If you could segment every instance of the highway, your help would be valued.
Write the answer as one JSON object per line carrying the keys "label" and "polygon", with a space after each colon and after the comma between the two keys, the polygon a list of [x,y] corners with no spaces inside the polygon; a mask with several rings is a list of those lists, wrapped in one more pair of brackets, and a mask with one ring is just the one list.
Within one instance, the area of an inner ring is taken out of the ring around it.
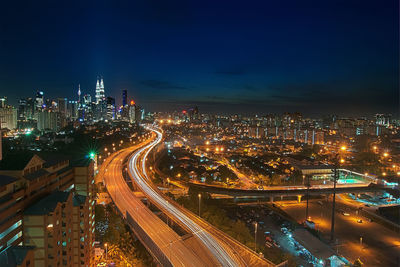
{"label": "highway", "polygon": [[129,170],[131,178],[141,191],[147,196],[149,200],[176,222],[192,233],[208,250],[221,266],[275,266],[275,265],[259,257],[250,250],[231,238],[201,219],[164,196],[151,181],[146,170],[146,165],[147,157],[150,152],[162,139],[162,133],[158,129],[152,128],[148,129],[157,134],[156,139],[147,145],[137,150],[131,157],[129,163]]}
{"label": "highway", "polygon": [[127,184],[122,174],[123,162],[131,153],[140,147],[150,142],[149,140],[139,145],[114,153],[103,165],[99,173],[103,178],[103,182],[107,189],[114,203],[126,219],[127,211],[134,220],[147,234],[169,260],[173,266],[209,266],[210,260],[203,261],[198,254],[188,247],[178,234],[168,226],[137,198]]}

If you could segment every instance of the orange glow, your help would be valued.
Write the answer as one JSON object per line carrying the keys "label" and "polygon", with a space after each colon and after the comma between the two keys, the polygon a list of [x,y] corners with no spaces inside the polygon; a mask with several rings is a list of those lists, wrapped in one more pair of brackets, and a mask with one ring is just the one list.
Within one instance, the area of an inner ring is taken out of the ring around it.
{"label": "orange glow", "polygon": [[135,105],[135,101],[133,100],[131,100],[130,103],[131,106]]}

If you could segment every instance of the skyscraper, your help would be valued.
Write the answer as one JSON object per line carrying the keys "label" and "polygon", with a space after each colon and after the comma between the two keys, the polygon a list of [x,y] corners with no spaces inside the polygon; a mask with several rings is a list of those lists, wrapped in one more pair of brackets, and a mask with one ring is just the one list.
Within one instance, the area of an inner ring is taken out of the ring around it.
{"label": "skyscraper", "polygon": [[127,90],[122,90],[122,107],[123,107],[127,106],[128,102],[127,104]]}
{"label": "skyscraper", "polygon": [[44,103],[44,95],[43,91],[37,91],[36,95],[35,104],[37,110],[40,110],[42,107]]}
{"label": "skyscraper", "polygon": [[104,101],[105,95],[104,86],[103,77],[99,82],[99,78],[97,79],[96,88],[96,92],[95,96],[96,104],[99,104],[103,99]]}

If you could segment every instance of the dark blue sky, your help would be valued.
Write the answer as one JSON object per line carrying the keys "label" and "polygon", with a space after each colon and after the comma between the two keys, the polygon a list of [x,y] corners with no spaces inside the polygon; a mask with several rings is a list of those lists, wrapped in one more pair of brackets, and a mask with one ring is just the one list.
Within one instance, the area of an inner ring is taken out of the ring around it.
{"label": "dark blue sky", "polygon": [[399,9],[397,0],[339,0],[309,1],[305,0],[259,1],[204,1],[166,0],[118,1],[29,1],[3,1],[0,5],[0,95],[7,95],[14,104],[18,98],[32,96],[37,89],[45,91],[46,97],[74,97],[79,82],[84,93],[94,94],[97,74],[104,77],[106,94],[116,97],[119,103],[122,89],[128,89],[128,93],[138,103],[150,110],[171,110],[198,105],[201,111],[251,113],[261,114],[271,112],[298,111],[311,115],[324,113],[355,114],[382,112],[397,113],[399,96]]}

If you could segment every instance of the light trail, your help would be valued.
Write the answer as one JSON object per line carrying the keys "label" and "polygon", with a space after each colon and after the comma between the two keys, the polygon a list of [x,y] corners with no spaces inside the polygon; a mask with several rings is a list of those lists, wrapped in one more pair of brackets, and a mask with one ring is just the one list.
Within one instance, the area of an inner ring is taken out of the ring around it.
{"label": "light trail", "polygon": [[[234,256],[230,255],[220,244],[217,240],[182,212],[166,200],[155,190],[152,187],[149,183],[145,167],[145,163],[148,155],[155,146],[161,142],[162,138],[162,133],[156,129],[152,128],[147,128],[157,134],[157,138],[149,144],[140,149],[133,154],[129,162],[129,168],[132,178],[145,194],[160,205],[171,214],[172,214],[183,224],[192,231],[211,253],[212,253],[222,266],[240,266],[234,259]],[[137,169],[139,158],[144,151],[142,163],[142,170],[145,176],[143,176]]]}

